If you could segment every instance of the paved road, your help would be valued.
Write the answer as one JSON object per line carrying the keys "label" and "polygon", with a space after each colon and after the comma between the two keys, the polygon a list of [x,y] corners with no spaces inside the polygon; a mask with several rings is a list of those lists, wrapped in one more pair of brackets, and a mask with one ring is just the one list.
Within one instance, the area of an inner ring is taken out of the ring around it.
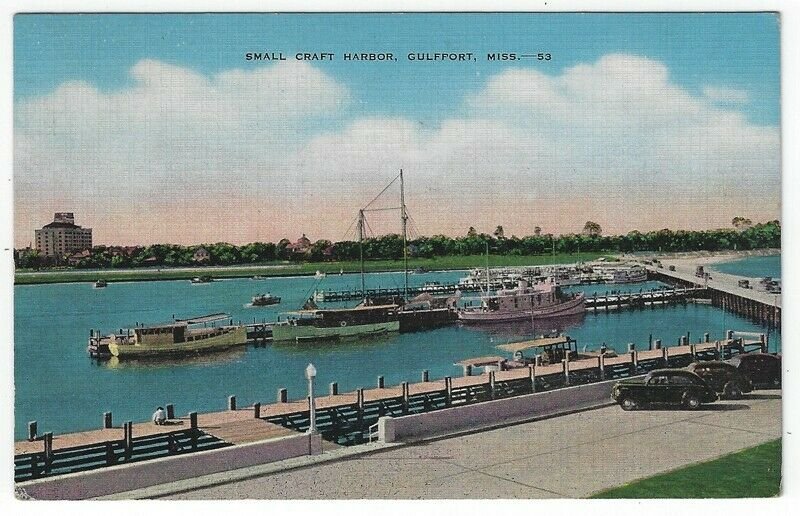
{"label": "paved road", "polygon": [[293,499],[302,498],[325,499],[392,498],[408,499],[585,497],[595,492],[695,462],[706,460],[781,437],[781,391],[761,391],[744,400],[719,402],[697,412],[658,410],[624,412],[616,406],[490,431],[388,450],[378,453],[169,496],[173,499]]}

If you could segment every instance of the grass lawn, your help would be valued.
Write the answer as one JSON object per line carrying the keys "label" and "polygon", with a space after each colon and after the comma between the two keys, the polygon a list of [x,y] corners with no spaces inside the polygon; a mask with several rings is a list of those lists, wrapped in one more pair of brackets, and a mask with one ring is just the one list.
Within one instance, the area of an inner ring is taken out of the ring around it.
{"label": "grass lawn", "polygon": [[[357,261],[345,262],[294,263],[286,262],[278,262],[265,264],[221,267],[162,268],[128,269],[33,271],[18,271],[15,275],[15,284],[32,284],[94,281],[101,278],[109,282],[118,281],[168,280],[185,279],[207,274],[217,278],[249,277],[254,275],[269,276],[313,275],[317,270],[328,273],[349,272],[358,272],[361,268]],[[489,256],[489,266],[529,266],[559,263],[570,263],[593,260],[608,253],[579,253],[571,254],[528,256]],[[427,259],[413,258],[408,261],[409,271],[422,267],[431,270],[449,270],[468,269],[486,266],[486,255],[444,257]],[[369,272],[400,271],[404,268],[402,260],[371,260],[365,262],[365,270]]]}
{"label": "grass lawn", "polygon": [[591,498],[736,498],[769,497],[777,496],[780,492],[781,472],[781,440],[775,440],[713,460],[668,472],[595,494]]}

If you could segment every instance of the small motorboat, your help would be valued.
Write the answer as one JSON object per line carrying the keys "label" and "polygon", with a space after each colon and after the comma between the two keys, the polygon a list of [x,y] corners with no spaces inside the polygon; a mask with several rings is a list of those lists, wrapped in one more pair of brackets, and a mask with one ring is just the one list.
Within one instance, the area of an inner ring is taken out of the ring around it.
{"label": "small motorboat", "polygon": [[105,288],[107,285],[107,281],[102,279],[98,279],[94,284],[94,288],[98,289],[99,288]]}
{"label": "small motorboat", "polygon": [[213,281],[213,278],[209,275],[202,275],[204,276],[199,276],[191,279],[191,283],[194,284],[202,284],[209,283]]}
{"label": "small motorboat", "polygon": [[281,303],[281,298],[277,296],[273,296],[269,293],[265,294],[259,294],[253,297],[251,301],[252,306],[267,306]]}
{"label": "small motorboat", "polygon": [[317,270],[315,274],[315,278],[325,278],[327,274],[319,270]]}

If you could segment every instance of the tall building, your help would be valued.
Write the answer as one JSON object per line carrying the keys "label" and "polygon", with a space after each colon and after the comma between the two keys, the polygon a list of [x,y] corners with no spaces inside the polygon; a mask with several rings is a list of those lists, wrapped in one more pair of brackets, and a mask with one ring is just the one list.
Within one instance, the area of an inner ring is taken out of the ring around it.
{"label": "tall building", "polygon": [[92,248],[92,229],[79,226],[74,223],[74,214],[70,212],[55,213],[53,222],[46,225],[41,229],[35,231],[36,248],[42,256],[60,257]]}

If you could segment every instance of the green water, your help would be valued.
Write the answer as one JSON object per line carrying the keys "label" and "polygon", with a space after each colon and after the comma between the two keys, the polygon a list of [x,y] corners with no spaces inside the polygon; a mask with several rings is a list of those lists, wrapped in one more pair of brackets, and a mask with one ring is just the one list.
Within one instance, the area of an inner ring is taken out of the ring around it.
{"label": "green water", "polygon": [[773,256],[756,256],[734,261],[715,264],[711,267],[723,273],[755,278],[771,277],[778,280],[781,276],[781,255]]}
{"label": "green water", "polygon": [[[474,356],[501,354],[494,346],[531,335],[530,324],[482,328],[453,326],[426,332],[392,335],[366,342],[289,345],[253,346],[191,360],[172,360],[146,364],[97,362],[86,355],[86,341],[91,327],[109,333],[141,322],[149,324],[170,320],[173,314],[180,317],[224,311],[240,321],[275,320],[279,312],[298,308],[317,283],[314,278],[235,279],[194,286],[187,281],[113,283],[104,289],[93,289],[91,284],[58,284],[15,287],[15,439],[25,438],[27,421],[38,420],[39,432],[64,432],[100,428],[103,411],[113,411],[115,422],[147,420],[156,406],[174,402],[177,413],[225,409],[227,395],[236,394],[240,405],[274,401],[278,388],[287,387],[290,400],[304,397],[306,386],[303,371],[310,361],[318,368],[316,393],[326,394],[329,382],[337,381],[341,392],[375,385],[377,376],[385,375],[387,385],[419,380],[422,369],[428,369],[432,379],[462,374],[452,363]],[[629,341],[646,348],[650,334],[672,346],[689,331],[694,342],[706,331],[719,338],[725,330],[762,331],[759,326],[707,305],[692,305],[592,314],[568,320],[542,322],[536,332],[563,328],[582,345],[597,348],[601,342],[622,351]],[[357,288],[360,279],[355,275],[334,276],[323,279],[320,289]],[[410,275],[411,284],[455,281],[462,273],[446,272]],[[403,284],[402,274],[369,274],[367,287],[397,287]],[[282,305],[258,308],[246,306],[253,295],[266,292],[283,297]],[[632,291],[661,285],[653,282],[644,284],[587,286],[588,294],[610,290]],[[779,339],[772,335],[771,348],[779,346]]]}

